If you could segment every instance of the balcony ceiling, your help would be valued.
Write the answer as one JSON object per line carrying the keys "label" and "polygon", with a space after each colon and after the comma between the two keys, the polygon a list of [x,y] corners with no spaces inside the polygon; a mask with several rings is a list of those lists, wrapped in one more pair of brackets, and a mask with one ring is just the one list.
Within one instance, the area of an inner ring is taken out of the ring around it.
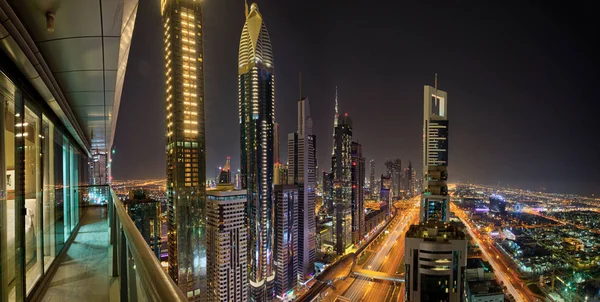
{"label": "balcony ceiling", "polygon": [[[112,144],[125,71],[138,0],[12,0],[10,4],[36,45],[50,69],[87,139],[91,144],[91,151],[107,151]],[[55,12],[54,32],[47,31],[46,12]]]}

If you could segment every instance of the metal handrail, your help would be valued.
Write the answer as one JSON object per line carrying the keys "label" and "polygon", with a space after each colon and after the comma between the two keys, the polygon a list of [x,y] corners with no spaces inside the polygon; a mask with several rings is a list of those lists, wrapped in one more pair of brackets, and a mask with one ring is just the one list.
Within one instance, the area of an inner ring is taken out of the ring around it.
{"label": "metal handrail", "polygon": [[[147,299],[150,301],[187,301],[185,296],[173,281],[162,268],[158,260],[128,214],[123,205],[112,188],[110,188],[114,213],[111,218],[116,218],[111,223],[111,232],[121,231],[125,240],[119,240],[119,236],[111,236],[112,243],[115,250],[128,251],[119,257],[119,261],[129,261],[129,254],[134,262],[133,268],[129,265],[120,265],[121,269],[120,272],[121,278],[131,278],[131,276],[126,277],[127,273],[122,270],[128,267],[136,271]],[[126,244],[115,249],[114,244],[119,245]],[[114,255],[112,261],[116,261]],[[125,288],[121,288],[122,294]]]}

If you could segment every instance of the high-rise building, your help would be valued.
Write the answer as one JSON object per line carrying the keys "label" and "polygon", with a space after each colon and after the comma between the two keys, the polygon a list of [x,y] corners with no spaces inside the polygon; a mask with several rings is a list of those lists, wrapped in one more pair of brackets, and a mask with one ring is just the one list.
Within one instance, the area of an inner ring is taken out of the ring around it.
{"label": "high-rise building", "polygon": [[248,301],[248,272],[247,251],[248,229],[245,214],[247,194],[246,190],[233,190],[233,184],[220,184],[218,190],[212,190],[207,193],[207,241],[208,247],[207,258],[208,291],[207,298],[208,302],[229,301]]}
{"label": "high-rise building", "polygon": [[335,252],[339,254],[344,254],[347,248],[351,247],[352,243],[352,212],[351,208],[352,190],[351,163],[352,164],[351,148],[352,142],[352,126],[350,117],[349,118],[347,113],[337,115],[334,139],[334,152],[332,156],[333,190],[334,217],[335,247]]}
{"label": "high-rise building", "polygon": [[382,173],[380,181],[380,193],[379,200],[381,205],[381,209],[385,212],[385,215],[389,215],[391,211],[391,207],[392,199],[391,195],[392,195],[391,189],[392,187],[392,177],[389,175],[383,175]]}
{"label": "high-rise building", "polygon": [[466,280],[465,276],[467,252],[467,239],[461,225],[447,222],[449,210],[449,198],[446,184],[448,158],[447,154],[448,140],[447,100],[446,93],[437,89],[437,76],[435,87],[425,86],[424,101],[424,168],[424,177],[422,202],[420,208],[420,224],[412,225],[406,235],[405,255],[406,275],[406,283],[405,300],[410,302],[433,301],[445,301],[454,302],[464,301],[466,292]]}
{"label": "high-rise building", "polygon": [[396,159],[387,160],[385,163],[387,169],[388,175],[391,179],[391,189],[390,187],[391,192],[390,196],[391,200],[398,199],[400,196],[400,192],[402,185],[402,165],[400,159],[396,158]]}
{"label": "high-rise building", "polygon": [[273,298],[275,273],[272,268],[273,256],[273,202],[272,197],[274,158],[273,152],[275,111],[274,102],[274,65],[270,39],[265,23],[256,3],[252,3],[250,10],[246,5],[246,19],[240,37],[238,72],[239,113],[241,152],[241,174],[242,188],[247,190],[248,197],[247,208],[247,217],[250,228],[248,247],[249,263],[249,280],[250,288],[248,297],[250,301],[269,301]]}
{"label": "high-rise building", "polygon": [[226,159],[226,163],[225,164],[221,169],[220,173],[219,174],[219,179],[218,184],[230,184],[231,182],[231,172],[230,163],[230,159],[229,155]]}
{"label": "high-rise building", "polygon": [[202,13],[200,1],[184,0],[162,0],[161,7],[164,29],[164,36],[166,69],[166,109],[167,185],[166,189],[168,217],[168,270],[171,277],[187,297],[191,300],[196,300],[205,295],[206,283],[206,245],[205,232],[206,218],[205,207],[206,191],[204,93]]}
{"label": "high-rise building", "polygon": [[108,155],[106,152],[95,150],[92,156],[89,160],[89,171],[88,178],[89,176],[88,185],[105,185],[110,182],[109,178]]}
{"label": "high-rise building", "polygon": [[281,185],[285,184],[289,184],[288,179],[288,175],[289,171],[288,169],[288,165],[283,163],[275,163],[274,166],[274,171],[273,184],[276,185],[281,184]]}
{"label": "high-rise building", "polygon": [[160,201],[147,198],[145,192],[140,189],[129,191],[129,198],[124,201],[123,203],[129,215],[144,238],[158,259],[160,259],[161,239],[161,222],[160,218],[161,214]]}
{"label": "high-rise building", "polygon": [[325,208],[326,208],[328,215],[332,215],[333,213],[333,173],[329,173],[324,171],[323,174],[323,203]]}
{"label": "high-rise building", "polygon": [[437,89],[437,78],[436,81],[436,87],[426,85],[424,88],[424,120],[423,165],[423,198],[420,210],[420,222],[433,221],[447,221],[449,214],[449,200],[447,183],[448,175],[447,171],[448,161],[448,136],[447,93]]}
{"label": "high-rise building", "polygon": [[406,193],[408,197],[412,197],[414,194],[414,177],[413,179],[414,170],[412,166],[412,162],[410,161],[409,160],[409,164],[405,171],[405,180],[406,186],[405,184],[406,189]]}
{"label": "high-rise building", "polygon": [[274,270],[276,271],[275,290],[275,295],[283,301],[286,297],[287,293],[291,290],[298,284],[299,270],[298,260],[299,260],[298,234],[299,204],[298,187],[295,185],[274,185],[275,207],[275,253]]}
{"label": "high-rise building", "polygon": [[351,202],[352,216],[352,223],[353,243],[356,244],[362,239],[365,234],[365,223],[364,200],[365,161],[362,151],[362,145],[356,142],[352,142],[351,148],[352,164],[351,172],[352,184]]}
{"label": "high-rise building", "polygon": [[375,163],[374,159],[371,159],[370,164],[370,169],[369,186],[370,198],[372,199],[376,199],[376,197],[375,196],[379,194],[377,185],[376,187],[375,178]]}
{"label": "high-rise building", "polygon": [[316,190],[317,186],[316,177],[316,138],[312,133],[312,120],[310,114],[309,98],[303,98],[297,102],[298,107],[297,132],[288,134],[288,182],[297,185],[299,192],[299,197],[298,204],[299,208],[298,235],[298,260],[300,280],[302,282],[306,281],[313,275],[316,249],[316,225],[315,206]]}
{"label": "high-rise building", "polygon": [[459,226],[445,222],[429,222],[411,226],[406,234],[405,257],[406,282],[405,301],[414,302],[437,301],[459,302],[464,300],[466,279],[467,245],[468,240],[464,232]]}

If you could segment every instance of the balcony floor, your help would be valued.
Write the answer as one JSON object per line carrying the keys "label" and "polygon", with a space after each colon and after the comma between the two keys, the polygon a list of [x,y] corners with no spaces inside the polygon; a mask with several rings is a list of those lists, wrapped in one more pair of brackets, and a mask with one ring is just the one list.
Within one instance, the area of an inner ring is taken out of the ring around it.
{"label": "balcony floor", "polygon": [[109,277],[108,236],[107,209],[103,207],[90,207],[82,219],[80,229],[69,249],[65,258],[60,265],[43,296],[42,301],[60,302],[81,301],[89,302],[104,301],[118,301],[118,277]]}

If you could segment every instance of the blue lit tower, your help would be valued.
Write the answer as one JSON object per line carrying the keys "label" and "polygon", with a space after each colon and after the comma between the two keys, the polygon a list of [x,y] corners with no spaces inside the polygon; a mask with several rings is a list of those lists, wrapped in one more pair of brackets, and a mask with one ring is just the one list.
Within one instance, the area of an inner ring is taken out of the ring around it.
{"label": "blue lit tower", "polygon": [[206,280],[206,191],[204,95],[202,19],[201,1],[185,0],[161,0],[161,11],[164,28],[166,91],[166,147],[167,181],[166,187],[168,220],[168,273],[190,301],[198,300],[205,296]]}
{"label": "blue lit tower", "polygon": [[246,20],[241,34],[239,50],[238,77],[239,111],[241,158],[241,175],[242,189],[247,190],[247,215],[249,230],[248,247],[249,271],[249,301],[269,301],[273,298],[275,274],[272,267],[274,257],[272,248],[273,242],[273,202],[272,198],[274,155],[274,123],[275,119],[274,98],[274,69],[270,38],[257,5],[253,3],[250,8],[246,7]]}
{"label": "blue lit tower", "polygon": [[448,163],[448,126],[447,103],[447,93],[437,89],[437,76],[435,87],[424,85],[424,131],[423,136],[424,140],[423,147],[423,195],[422,204],[420,208],[420,222],[428,222],[447,221],[449,213],[449,200],[447,183],[448,175],[447,171]]}

